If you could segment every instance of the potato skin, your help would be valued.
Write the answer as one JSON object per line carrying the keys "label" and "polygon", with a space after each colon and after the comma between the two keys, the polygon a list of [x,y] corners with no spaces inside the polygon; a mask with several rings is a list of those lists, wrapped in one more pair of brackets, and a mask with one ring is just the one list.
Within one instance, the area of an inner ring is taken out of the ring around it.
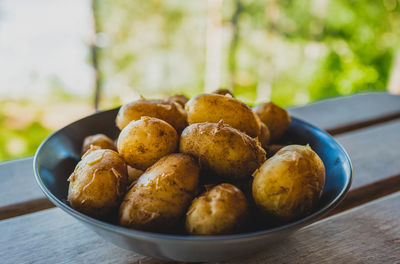
{"label": "potato skin", "polygon": [[260,133],[260,120],[256,117],[254,112],[246,105],[235,99],[230,97],[217,94],[204,94],[195,97],[188,101],[185,106],[188,124],[208,122],[213,123],[218,123],[221,119],[225,123],[247,134],[252,137],[257,137]]}
{"label": "potato skin", "polygon": [[312,212],[319,200],[321,196],[325,182],[325,168],[323,162],[315,152],[308,146],[295,145],[291,145],[283,148],[263,164],[254,174],[254,179],[252,189],[254,200],[259,208],[264,214],[273,216],[281,220],[287,221],[296,219]]}
{"label": "potato skin", "polygon": [[123,226],[141,230],[156,231],[164,231],[176,224],[186,211],[197,190],[199,181],[199,166],[196,160],[191,156],[179,153],[175,153],[164,157],[147,170],[140,177],[137,183],[126,195],[121,205],[119,213],[120,224]]}
{"label": "potato skin", "polygon": [[201,166],[208,170],[210,170],[223,178],[230,179],[235,179],[249,177],[265,160],[266,153],[262,148],[258,140],[253,138],[226,124],[221,123],[199,123],[188,126],[182,133],[180,140],[180,152],[187,153],[199,158]]}
{"label": "potato skin", "polygon": [[258,138],[262,146],[265,150],[267,150],[269,145],[270,139],[270,132],[267,126],[262,122],[261,121],[261,125],[260,136],[259,134]]}
{"label": "potato skin", "polygon": [[216,94],[223,95],[223,96],[228,95],[232,97],[233,98],[235,97],[231,91],[227,89],[218,89],[214,91],[213,90],[212,94]]}
{"label": "potato skin", "polygon": [[230,184],[224,183],[214,187],[210,190],[204,193],[193,201],[186,215],[186,229],[189,234],[198,235],[212,235],[229,234],[240,231],[240,230],[245,224],[248,212],[248,205],[245,197],[241,190]]}
{"label": "potato skin", "polygon": [[83,142],[81,154],[83,155],[84,154],[89,150],[91,145],[97,146],[101,148],[102,149],[110,149],[116,151],[117,151],[117,148],[113,140],[110,139],[110,138],[103,134],[96,134],[94,135],[86,136]]}
{"label": "potato skin", "polygon": [[85,154],[77,165],[74,171],[68,179],[69,183],[68,200],[72,208],[77,210],[90,216],[97,217],[105,216],[115,209],[119,207],[121,201],[125,193],[127,184],[127,169],[124,160],[114,151],[106,149],[93,149]]}
{"label": "potato skin", "polygon": [[143,171],[141,170],[139,170],[128,165],[127,167],[128,179],[128,186],[132,184],[135,184],[138,179],[143,173]]}
{"label": "potato skin", "polygon": [[126,104],[121,107],[117,115],[116,120],[116,124],[118,128],[122,130],[126,126],[132,121],[139,120],[142,116],[146,116],[158,118],[168,123],[173,126],[176,130],[179,135],[186,126],[186,115],[183,108],[178,104],[174,102],[170,102],[163,100],[147,100],[143,99]]}
{"label": "potato skin", "polygon": [[175,102],[182,106],[182,108],[184,108],[186,103],[189,101],[189,98],[182,94],[175,94],[177,95],[169,96],[167,99],[168,102]]}
{"label": "potato skin", "polygon": [[176,151],[178,143],[178,136],[176,130],[169,124],[161,119],[144,116],[139,119],[141,120],[133,121],[126,126],[120,133],[117,144],[118,151],[122,157],[123,157],[127,164],[137,169],[144,170],[152,165],[162,157]]}
{"label": "potato skin", "polygon": [[268,148],[267,155],[267,159],[273,156],[274,155],[280,150],[286,146],[288,145],[273,144],[271,145],[269,145]]}
{"label": "potato skin", "polygon": [[284,109],[278,106],[271,102],[265,103],[258,106],[254,107],[254,110],[259,117],[262,122],[267,126],[270,132],[270,142],[274,142],[280,139],[289,126],[291,119],[289,113]]}

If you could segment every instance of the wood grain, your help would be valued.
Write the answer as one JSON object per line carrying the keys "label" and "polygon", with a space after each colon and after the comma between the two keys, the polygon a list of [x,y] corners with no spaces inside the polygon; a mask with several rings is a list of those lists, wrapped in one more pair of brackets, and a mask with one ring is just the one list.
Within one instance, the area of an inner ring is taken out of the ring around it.
{"label": "wood grain", "polygon": [[[231,261],[226,263],[336,263],[395,263],[400,260],[400,212],[398,205],[400,201],[400,192],[394,194],[329,218],[316,223],[297,232],[290,237],[255,255]],[[142,263],[167,263],[163,261],[144,257],[117,247],[103,240],[76,220],[57,208],[53,208],[39,212],[9,219],[0,222],[0,243],[1,247],[0,256],[1,263]]]}
{"label": "wood grain", "polygon": [[366,128],[356,131],[335,137],[348,153],[354,166],[354,176],[352,186],[353,190],[400,174],[399,149],[400,151],[400,120],[396,120],[387,123]]}
{"label": "wood grain", "polygon": [[7,162],[0,164],[0,220],[53,207],[54,206],[44,195],[35,180],[33,170],[33,158],[26,158],[23,159]]}
{"label": "wood grain", "polygon": [[400,214],[399,206],[400,200],[400,192],[392,195],[323,220],[301,230],[281,242],[276,244],[262,252],[255,255],[227,262],[231,264],[242,263],[250,263],[254,264],[265,263],[332,263],[336,264],[345,263],[374,263],[389,264],[400,263],[400,224],[399,220]]}
{"label": "wood grain", "polygon": [[44,197],[44,195],[37,184],[34,177],[33,168],[33,158],[32,157],[28,158],[22,159],[1,163],[0,166],[0,207],[8,206],[9,205],[23,202]]}
{"label": "wood grain", "polygon": [[368,93],[364,94],[358,94],[351,96],[324,100],[308,105],[289,109],[290,114],[305,120],[333,134],[337,134],[347,132],[356,129],[388,121],[393,119],[400,118],[400,96],[392,95],[385,93]]}
{"label": "wood grain", "polygon": [[13,204],[6,206],[0,208],[0,220],[22,215],[42,210],[54,207],[54,203],[53,205],[47,198],[43,197],[43,198],[36,199],[27,201],[20,203]]}
{"label": "wood grain", "polygon": [[400,174],[395,176],[380,180],[376,182],[369,184],[350,190],[345,199],[333,210],[325,217],[330,216],[338,213],[355,207],[374,200],[387,195],[394,193],[400,190]]}
{"label": "wood grain", "polygon": [[57,208],[53,208],[47,210],[12,218],[6,220],[0,221],[0,246],[0,260],[1,264],[12,263],[103,263],[158,263],[159,261],[148,258],[117,247],[107,242],[73,218]]}

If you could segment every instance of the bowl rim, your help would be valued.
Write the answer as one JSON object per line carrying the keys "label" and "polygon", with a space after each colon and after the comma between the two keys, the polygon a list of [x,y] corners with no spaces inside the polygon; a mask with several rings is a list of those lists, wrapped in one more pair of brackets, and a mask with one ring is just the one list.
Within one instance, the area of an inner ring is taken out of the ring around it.
{"label": "bowl rim", "polygon": [[110,112],[117,111],[119,107],[104,111],[100,111],[71,123],[52,133],[40,144],[34,156],[33,163],[33,168],[36,181],[48,199],[59,208],[86,224],[93,225],[97,227],[108,231],[143,239],[160,239],[165,240],[207,242],[224,241],[230,241],[246,239],[253,239],[282,231],[289,231],[294,229],[298,229],[319,219],[337,206],[345,197],[351,186],[353,178],[353,167],[348,154],[341,144],[339,143],[325,131],[297,117],[291,116],[292,121],[298,122],[312,130],[317,130],[319,133],[333,141],[343,153],[348,166],[346,176],[345,185],[337,196],[330,202],[319,210],[307,216],[283,225],[267,229],[257,231],[226,235],[209,235],[203,236],[170,234],[150,232],[131,229],[103,221],[86,215],[77,211],[60,200],[46,187],[40,175],[39,170],[38,158],[42,150],[47,143],[65,129],[78,123],[97,115],[101,115]]}

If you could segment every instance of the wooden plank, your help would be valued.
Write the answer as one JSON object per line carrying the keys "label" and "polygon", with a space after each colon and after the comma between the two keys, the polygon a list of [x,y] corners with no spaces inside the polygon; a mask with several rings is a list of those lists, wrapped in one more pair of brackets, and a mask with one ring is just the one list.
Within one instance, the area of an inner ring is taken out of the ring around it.
{"label": "wooden plank", "polygon": [[12,263],[148,263],[157,263],[158,261],[136,254],[113,245],[105,241],[83,225],[73,218],[57,208],[54,208],[22,216],[0,221],[0,258],[1,264]]}
{"label": "wooden plank", "polygon": [[339,136],[335,137],[338,141],[345,148],[349,155],[354,166],[354,176],[352,186],[352,190],[377,182],[377,181],[400,175],[399,148],[400,150],[400,120],[395,120],[384,124],[366,128]]}
{"label": "wooden plank", "polygon": [[232,264],[237,263],[250,263],[254,264],[263,263],[333,263],[337,264],[342,263],[400,263],[400,226],[399,222],[400,212],[399,208],[400,198],[400,192],[384,198],[346,212],[327,218],[301,230],[281,242],[273,245],[265,251],[249,257],[227,262]]}
{"label": "wooden plank", "polygon": [[6,206],[0,208],[0,220],[22,215],[42,210],[50,208],[55,207],[47,198],[43,197],[38,199],[30,200],[24,202],[13,204]]}
{"label": "wooden plank", "polygon": [[[12,161],[6,162],[0,164],[0,179],[1,183],[0,188],[0,207],[7,206],[11,204],[15,204],[44,197],[44,195],[40,188],[37,184],[34,176],[33,167],[33,159],[31,156],[30,158],[20,159]],[[7,197],[9,199],[2,199]]]}
{"label": "wooden plank", "polygon": [[[351,210],[323,220],[301,230],[280,242],[272,245],[263,252],[247,257],[228,262],[229,263],[370,263],[394,263],[400,260],[400,227],[399,223],[400,213],[397,206],[400,202],[400,192]],[[162,261],[144,257],[117,247],[103,240],[80,223],[57,208],[54,208],[35,213],[0,221],[0,243],[1,247],[0,258],[2,263],[135,263],[166,263]]]}
{"label": "wooden plank", "polygon": [[400,163],[398,160],[400,145],[400,119],[382,124],[362,129],[334,137],[345,147],[353,163],[353,182],[350,191],[345,199],[331,214],[340,212],[400,190]]}
{"label": "wooden plank", "polygon": [[351,96],[324,100],[308,105],[289,109],[290,114],[305,120],[321,128],[326,130],[332,134],[337,134],[345,132],[398,118],[400,118],[400,96],[383,93],[367,93],[365,94],[358,94]]}
{"label": "wooden plank", "polygon": [[0,220],[3,219],[19,215],[49,208],[53,206],[44,195],[40,188],[35,181],[33,170],[33,158],[26,158],[23,159],[7,162],[0,164]]}
{"label": "wooden plank", "polygon": [[400,179],[399,175],[395,176],[384,179],[378,181],[355,189],[351,189],[343,201],[333,210],[329,213],[326,217],[342,212],[371,201],[375,200],[379,198],[396,192],[400,190]]}

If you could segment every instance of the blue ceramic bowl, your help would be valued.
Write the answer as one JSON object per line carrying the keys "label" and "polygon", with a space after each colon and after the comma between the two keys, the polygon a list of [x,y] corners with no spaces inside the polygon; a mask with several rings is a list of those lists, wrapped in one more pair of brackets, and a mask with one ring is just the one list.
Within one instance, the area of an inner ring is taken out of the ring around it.
{"label": "blue ceramic bowl", "polygon": [[179,261],[212,261],[225,260],[254,253],[268,247],[269,243],[276,243],[284,237],[303,227],[312,223],[334,208],[344,197],[350,187],[352,179],[352,166],[349,158],[344,149],[327,133],[294,117],[286,135],[286,139],[297,144],[309,144],[318,154],[324,162],[326,169],[326,182],[319,206],[310,215],[292,222],[286,223],[272,227],[263,227],[250,232],[230,235],[216,236],[193,236],[178,234],[164,234],[132,230],[87,216],[71,208],[66,201],[68,189],[67,179],[80,159],[80,153],[83,140],[86,136],[98,133],[103,133],[115,139],[119,132],[114,123],[118,108],[89,116],[73,123],[50,135],[41,145],[38,149],[34,159],[34,168],[36,180],[45,194],[55,205],[74,217],[105,239],[121,247],[143,255]]}

